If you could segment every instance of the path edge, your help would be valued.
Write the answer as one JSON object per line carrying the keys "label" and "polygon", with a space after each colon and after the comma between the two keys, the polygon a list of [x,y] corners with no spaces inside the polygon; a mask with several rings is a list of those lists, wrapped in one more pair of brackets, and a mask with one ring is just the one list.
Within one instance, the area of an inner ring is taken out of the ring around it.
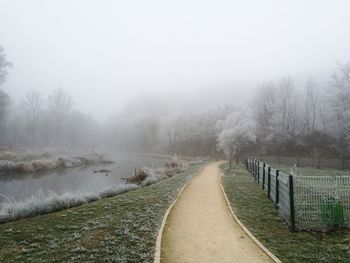
{"label": "path edge", "polygon": [[259,248],[269,257],[276,263],[281,263],[283,262],[279,259],[261,243],[245,226],[238,218],[234,212],[232,208],[229,200],[226,194],[222,185],[222,178],[223,174],[221,170],[220,172],[220,176],[219,181],[220,179],[220,184],[221,190],[224,196],[229,209],[231,214],[234,219],[243,230]]}
{"label": "path edge", "polygon": [[[154,255],[154,259],[153,263],[160,263],[161,255],[161,248],[162,236],[164,228],[166,224],[166,222],[171,210],[182,193],[186,187],[193,178],[193,177],[189,179],[181,189],[180,191],[174,200],[168,208],[163,218],[160,229],[159,229],[156,242],[156,246]],[[203,169],[206,165],[205,165],[199,169],[195,175],[195,176],[199,174]]]}

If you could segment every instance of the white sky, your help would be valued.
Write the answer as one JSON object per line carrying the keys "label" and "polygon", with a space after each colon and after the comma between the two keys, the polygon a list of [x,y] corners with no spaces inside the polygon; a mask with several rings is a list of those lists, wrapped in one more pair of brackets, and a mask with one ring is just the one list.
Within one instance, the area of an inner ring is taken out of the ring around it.
{"label": "white sky", "polygon": [[311,75],[315,78],[327,79],[336,61],[345,62],[350,60],[350,0],[242,0],[238,1],[144,0],[111,1],[103,0],[0,0],[0,42],[13,66],[4,88],[12,97],[20,97],[31,89],[41,90],[47,93],[54,88],[63,87],[73,95],[76,107],[99,119],[119,110],[129,98],[141,93],[156,93],[161,91],[198,92],[202,89],[211,90],[208,94],[213,94],[218,87],[229,87],[230,91],[227,100],[233,100],[234,93],[241,94],[261,81],[275,80],[288,75],[297,79],[304,79]]}

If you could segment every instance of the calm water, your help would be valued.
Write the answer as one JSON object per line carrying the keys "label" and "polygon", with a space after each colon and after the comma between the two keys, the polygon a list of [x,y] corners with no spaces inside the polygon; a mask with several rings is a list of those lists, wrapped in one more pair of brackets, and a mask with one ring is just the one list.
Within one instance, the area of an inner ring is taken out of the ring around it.
{"label": "calm water", "polygon": [[[110,164],[103,164],[66,169],[45,172],[37,174],[14,174],[0,175],[0,193],[12,200],[19,200],[27,198],[37,194],[41,190],[45,195],[49,189],[58,194],[66,192],[82,192],[99,191],[113,184],[119,184],[124,182],[120,178],[132,176],[135,168],[141,168],[144,166],[160,166],[165,164],[165,159],[128,153],[118,153],[108,156],[116,163]],[[113,171],[107,175],[104,173],[94,173],[94,170],[107,169]],[[5,198],[0,195],[0,203],[5,201]]]}

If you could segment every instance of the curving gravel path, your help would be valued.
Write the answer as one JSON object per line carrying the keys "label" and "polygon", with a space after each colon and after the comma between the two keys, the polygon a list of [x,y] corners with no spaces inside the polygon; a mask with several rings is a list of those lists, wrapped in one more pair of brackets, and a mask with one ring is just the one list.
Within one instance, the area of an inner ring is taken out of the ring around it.
{"label": "curving gravel path", "polygon": [[273,262],[247,235],[232,217],[220,187],[220,176],[219,161],[208,165],[197,176],[192,179],[176,202],[169,215],[163,232],[161,248],[161,262],[168,263],[178,262],[181,263],[193,262],[210,263],[216,262],[220,263],[231,262],[246,262],[248,263]]}

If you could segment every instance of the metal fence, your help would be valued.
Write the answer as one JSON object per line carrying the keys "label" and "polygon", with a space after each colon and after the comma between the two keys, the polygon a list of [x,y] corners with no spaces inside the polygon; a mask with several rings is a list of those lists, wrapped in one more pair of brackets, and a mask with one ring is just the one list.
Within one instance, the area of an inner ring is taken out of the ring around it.
{"label": "metal fence", "polygon": [[326,231],[334,228],[345,227],[350,228],[350,176],[294,176],[285,174],[271,167],[267,164],[254,159],[247,159],[246,164],[248,170],[266,193],[268,197],[273,203],[290,226],[291,231],[300,230],[307,230]]}

